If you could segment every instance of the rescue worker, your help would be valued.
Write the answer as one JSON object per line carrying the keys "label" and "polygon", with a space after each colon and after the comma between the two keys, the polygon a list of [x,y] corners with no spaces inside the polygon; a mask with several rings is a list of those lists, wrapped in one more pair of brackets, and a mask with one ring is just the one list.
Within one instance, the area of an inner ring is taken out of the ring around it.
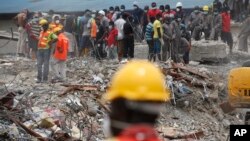
{"label": "rescue worker", "polygon": [[202,19],[203,17],[202,22],[203,20],[202,25],[202,32],[203,32],[205,36],[205,40],[209,40],[210,35],[211,31],[211,26],[212,16],[209,12],[209,8],[206,4],[204,7],[203,5],[203,14]]}
{"label": "rescue worker", "polygon": [[189,18],[188,25],[188,30],[190,30],[193,38],[195,40],[200,40],[201,38],[202,22],[203,22],[202,19],[202,14],[201,14],[199,6],[195,6],[194,10],[191,14]]}
{"label": "rescue worker", "polygon": [[115,27],[117,28],[118,32],[117,40],[118,56],[118,60],[121,61],[123,57],[124,47],[124,43],[125,45],[124,40],[124,35],[123,28],[124,30],[124,25],[126,22],[124,18],[127,18],[123,16],[121,17],[115,21]]}
{"label": "rescue worker", "polygon": [[113,15],[114,13],[114,7],[111,6],[109,9],[109,12],[107,13],[107,17],[111,22],[112,20]]}
{"label": "rescue worker", "polygon": [[144,13],[142,9],[138,6],[138,2],[136,0],[133,4],[133,8],[134,8],[132,12],[133,20],[134,21],[130,24],[133,24],[134,30],[134,34],[135,40],[141,42],[143,38],[142,35],[142,23],[143,13]]}
{"label": "rescue worker", "polygon": [[211,29],[210,40],[218,40],[218,39],[220,36],[221,31],[222,27],[222,18],[220,13],[219,15],[219,11],[215,9],[213,13],[213,14],[211,22]]}
{"label": "rescue worker", "polygon": [[119,6],[115,6],[115,11],[112,17],[112,21],[114,21],[114,22],[121,17],[120,14],[121,13],[120,10]]}
{"label": "rescue worker", "polygon": [[98,28],[96,38],[97,48],[99,49],[95,50],[98,52],[94,53],[97,55],[97,59],[99,59],[99,60],[105,57],[104,52],[104,43],[105,33],[104,28],[100,21],[100,19],[96,18],[96,23]]}
{"label": "rescue worker", "polygon": [[110,21],[109,26],[109,31],[107,39],[107,45],[108,59],[115,60],[118,58],[117,49],[117,42],[116,40],[118,35],[118,31],[116,27],[115,26],[113,21]]}
{"label": "rescue worker", "polygon": [[172,37],[173,39],[172,34],[171,19],[171,18],[167,16],[164,18],[163,31],[163,37],[164,45],[162,47],[162,60],[165,61],[169,58],[167,57],[170,57],[170,49],[172,42]]}
{"label": "rescue worker", "polygon": [[52,69],[53,74],[52,83],[59,82],[64,82],[66,79],[66,63],[69,46],[69,41],[66,35],[64,33],[62,28],[58,27],[54,29],[54,33],[57,35],[57,39],[58,39],[56,43],[55,50],[54,54],[53,54]]}
{"label": "rescue worker", "polygon": [[160,12],[163,13],[165,12],[165,8],[164,5],[160,5],[159,8]]}
{"label": "rescue worker", "polygon": [[130,59],[134,58],[134,31],[132,25],[130,23],[132,22],[132,18],[130,15],[129,17],[125,16],[126,22],[124,25],[123,29],[124,37],[124,53],[123,55],[125,63],[128,60],[126,59]]}
{"label": "rescue worker", "polygon": [[157,8],[157,4],[154,2],[152,2],[151,7],[151,8],[148,12],[148,21],[150,21],[150,17],[155,17],[156,19],[156,15],[161,14],[161,11]]}
{"label": "rescue worker", "polygon": [[88,57],[89,55],[89,51],[92,46],[90,38],[90,34],[89,21],[91,18],[91,12],[90,10],[86,10],[84,17],[83,17],[81,22],[83,29],[81,44],[81,48],[79,52],[81,54],[78,56]]}
{"label": "rescue worker", "polygon": [[149,22],[148,21],[148,16],[147,15],[149,14],[147,14],[149,10],[149,6],[147,4],[144,8],[143,18],[142,21],[143,31],[143,35],[145,35],[146,29],[147,26]]}
{"label": "rescue worker", "polygon": [[176,10],[175,8],[176,12],[175,10],[176,14],[175,17],[178,13],[178,18],[179,16],[182,20],[181,23],[185,24],[185,20],[184,22],[185,18],[185,14],[183,8],[183,4],[181,2],[177,2],[176,5]]}
{"label": "rescue worker", "polygon": [[170,49],[171,51],[171,58],[175,63],[179,63],[180,62],[179,51],[181,39],[181,33],[180,26],[182,21],[182,17],[181,15],[177,13],[175,17],[175,21],[174,19],[171,24],[173,34],[172,38],[173,36],[173,42]]}
{"label": "rescue worker", "polygon": [[151,61],[155,61],[154,52],[154,45],[153,36],[154,32],[153,28],[153,24],[155,20],[155,17],[150,17],[150,21],[147,26],[146,28],[145,37],[146,41],[148,45],[148,60]]}
{"label": "rescue worker", "polygon": [[28,32],[28,38],[29,48],[31,49],[30,52],[32,57],[30,58],[34,59],[36,58],[37,50],[37,48],[39,37],[41,30],[39,23],[39,18],[40,18],[38,13],[37,11],[34,15],[32,20],[27,23],[29,24],[26,24],[27,34]]}
{"label": "rescue worker", "polygon": [[244,21],[242,25],[238,36],[239,40],[239,46],[238,50],[241,51],[248,52],[248,38],[250,34],[250,25],[249,27],[250,23],[250,16],[248,16],[248,18]]}
{"label": "rescue worker", "polygon": [[174,10],[171,10],[170,5],[166,4],[168,5],[165,5],[165,11],[166,12],[162,13],[162,17],[165,22],[164,18],[165,19],[166,17],[170,17],[168,18],[173,17],[174,17],[175,13],[176,14]]}
{"label": "rescue worker", "polygon": [[54,16],[54,18],[53,22],[49,24],[49,27],[51,31],[54,31],[55,28],[58,27],[62,29],[63,27],[63,26],[60,22],[60,17],[58,16]]}
{"label": "rescue worker", "polygon": [[230,11],[229,7],[224,7],[223,10],[222,14],[221,12],[222,20],[222,28],[221,37],[222,41],[228,44],[230,52],[230,54],[232,54],[233,40],[232,34],[231,31],[231,20]]}
{"label": "rescue worker", "polygon": [[184,24],[180,24],[181,37],[179,45],[179,49],[178,52],[181,57],[182,55],[183,63],[185,64],[189,64],[189,54],[191,47],[191,36],[190,32],[188,32],[185,25]]}
{"label": "rescue worker", "polygon": [[153,33],[154,47],[154,61],[156,56],[157,56],[159,61],[163,60],[161,58],[161,48],[163,44],[163,38],[162,40],[163,34],[163,30],[162,25],[160,21],[161,17],[162,17],[161,14],[157,14],[159,15],[156,15],[156,19],[153,24],[153,28],[154,34]]}
{"label": "rescue worker", "polygon": [[[96,44],[97,28],[95,17],[96,17],[96,11],[92,11],[91,16],[91,17],[88,22],[87,27],[89,29],[90,33],[90,40],[91,44],[90,48],[94,50],[94,52],[97,52]],[[96,58],[97,56],[97,54],[93,54],[95,55]]]}
{"label": "rescue worker", "polygon": [[170,99],[169,89],[165,87],[164,82],[164,77],[160,70],[150,63],[146,61],[140,60],[136,60],[128,63],[119,70],[114,76],[111,81],[111,87],[107,92],[104,97],[105,100],[110,102],[111,111],[108,116],[106,121],[105,132],[111,137],[106,141],[159,141],[161,140],[158,136],[154,128],[155,125],[164,105],[164,103]]}
{"label": "rescue worker", "polygon": [[19,35],[17,45],[17,50],[16,54],[21,57],[24,57],[25,55],[25,45],[27,37],[27,33],[25,29],[26,23],[27,25],[27,20],[28,10],[26,9],[24,10],[22,10],[18,15],[13,18],[14,21],[18,28]]}
{"label": "rescue worker", "polygon": [[49,65],[50,55],[50,51],[52,44],[56,42],[57,41],[57,37],[53,32],[49,30],[49,25],[47,20],[43,19],[38,23],[41,25],[42,30],[39,37],[38,47],[37,56],[37,64],[38,70],[37,83],[46,82],[48,81]]}
{"label": "rescue worker", "polygon": [[76,53],[78,50],[77,43],[74,33],[73,35],[75,24],[76,26],[75,20],[74,22],[75,16],[74,15],[70,15],[66,16],[66,18],[64,27],[64,31],[65,37],[66,35],[69,41],[69,56],[72,58],[76,56],[77,55]]}

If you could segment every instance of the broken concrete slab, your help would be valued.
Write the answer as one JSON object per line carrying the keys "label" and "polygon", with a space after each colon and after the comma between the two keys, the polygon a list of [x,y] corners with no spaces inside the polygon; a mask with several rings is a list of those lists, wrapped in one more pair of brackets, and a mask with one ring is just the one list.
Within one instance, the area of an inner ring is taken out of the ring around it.
{"label": "broken concrete slab", "polygon": [[219,62],[227,59],[227,51],[226,51],[228,47],[227,44],[224,43],[220,41],[212,41],[203,40],[199,41],[192,41],[192,47],[190,53],[190,60],[194,61],[203,62],[214,62],[218,63]]}

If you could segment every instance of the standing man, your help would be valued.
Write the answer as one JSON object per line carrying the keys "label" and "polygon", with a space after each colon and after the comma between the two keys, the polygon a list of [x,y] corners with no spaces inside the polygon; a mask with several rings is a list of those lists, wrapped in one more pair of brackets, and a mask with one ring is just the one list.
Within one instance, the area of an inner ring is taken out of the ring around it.
{"label": "standing man", "polygon": [[150,17],[155,17],[156,19],[156,15],[161,14],[161,12],[157,7],[157,5],[154,1],[151,5],[151,8],[148,12],[148,21],[150,21]]}
{"label": "standing man", "polygon": [[155,20],[155,17],[150,17],[150,21],[147,26],[146,28],[145,37],[146,40],[148,45],[148,60],[151,61],[155,61],[154,52],[154,44],[153,35],[154,33],[153,24]]}
{"label": "standing man", "polygon": [[130,23],[132,22],[132,18],[131,16],[127,17],[127,15],[125,19],[127,19],[125,24],[124,25],[123,31],[124,33],[124,53],[123,57],[125,58],[125,62],[127,59],[131,59],[134,58],[134,33],[132,25]]}
{"label": "standing man", "polygon": [[204,7],[203,5],[203,9],[202,22],[203,20],[202,25],[202,32],[204,32],[205,38],[205,40],[209,40],[210,35],[211,31],[212,26],[211,28],[212,15],[209,13],[209,8],[206,4]]}
{"label": "standing man", "polygon": [[28,10],[26,9],[22,11],[18,14],[18,15],[13,18],[13,19],[15,23],[18,27],[19,36],[17,44],[17,52],[16,52],[18,56],[23,57],[25,56],[25,46],[27,35],[25,28],[27,22],[27,18]]}
{"label": "standing man", "polygon": [[91,14],[90,10],[86,10],[84,18],[82,20],[83,33],[82,34],[81,49],[79,53],[82,54],[79,56],[87,57],[89,54],[89,50],[92,45],[91,46],[90,35],[90,28],[88,26],[89,21],[91,18]]}
{"label": "standing man", "polygon": [[185,13],[183,9],[183,4],[181,2],[177,2],[176,7],[176,11],[175,11],[176,13],[175,17],[177,14],[180,18],[181,17],[182,20],[181,23],[185,24]]}
{"label": "standing man", "polygon": [[35,59],[36,58],[37,50],[38,43],[39,37],[41,30],[39,23],[39,16],[38,12],[36,12],[33,17],[33,19],[29,22],[28,23],[26,27],[27,27],[28,39],[29,46],[31,50],[30,54],[31,52],[32,59]]}
{"label": "standing man", "polygon": [[121,61],[123,56],[124,48],[124,34],[123,29],[124,31],[124,25],[126,22],[124,18],[126,17],[123,15],[122,14],[122,18],[121,16],[118,20],[115,21],[115,27],[117,28],[118,32],[117,40],[118,54],[118,60]]}
{"label": "standing man", "polygon": [[241,51],[248,52],[248,38],[250,35],[250,25],[249,27],[250,23],[250,18],[248,15],[248,17],[243,23],[241,27],[241,28],[240,32],[238,36],[239,40],[239,46],[238,50]]}
{"label": "standing man", "polygon": [[105,100],[110,101],[111,112],[109,113],[109,117],[107,122],[109,126],[107,128],[107,132],[109,131],[111,139],[107,141],[159,141],[161,140],[158,136],[156,131],[155,131],[154,127],[157,122],[157,118],[162,111],[165,102],[169,100],[170,96],[169,89],[165,87],[164,82],[164,77],[160,70],[153,65],[153,64],[146,61],[137,60],[128,63],[119,70],[114,76],[111,82],[111,86],[107,93],[104,97]]}
{"label": "standing man", "polygon": [[170,57],[170,49],[172,42],[172,37],[173,39],[172,34],[171,19],[171,18],[167,16],[164,18],[163,31],[163,35],[164,45],[162,47],[162,60],[165,62],[168,58],[166,57]]}
{"label": "standing man", "polygon": [[116,41],[118,33],[118,30],[116,29],[113,21],[110,21],[109,26],[109,33],[107,39],[108,56],[108,59],[116,60],[117,58],[117,41]]}
{"label": "standing man", "polygon": [[76,53],[78,49],[77,46],[77,42],[74,35],[73,34],[74,29],[75,25],[76,24],[74,20],[76,18],[72,15],[67,15],[66,18],[64,28],[65,33],[64,31],[64,33],[67,38],[68,38],[69,42],[69,56],[72,58],[76,56]]}
{"label": "standing man", "polygon": [[222,15],[221,13],[222,19],[222,28],[221,37],[222,41],[228,44],[230,50],[230,54],[232,54],[233,40],[231,30],[231,22],[230,9],[228,7],[224,7],[223,10]]}
{"label": "standing man", "polygon": [[149,10],[149,6],[147,4],[144,8],[143,18],[142,21],[143,31],[143,35],[145,35],[146,29],[147,24],[148,26],[149,21],[148,20],[148,16],[147,15],[149,14],[147,14]]}
{"label": "standing man", "polygon": [[51,65],[52,67],[52,71],[54,74],[54,78],[52,80],[53,84],[55,82],[64,82],[66,79],[66,62],[68,53],[69,41],[65,34],[64,34],[62,29],[58,27],[54,29],[54,33],[56,34],[58,38],[55,49],[55,52],[53,56],[53,64]]}
{"label": "standing man", "polygon": [[154,61],[156,56],[157,56],[159,61],[163,60],[161,58],[161,47],[163,44],[162,38],[163,36],[163,30],[162,25],[160,21],[161,16],[162,18],[161,14],[157,14],[156,17],[156,19],[153,24],[153,29],[154,33],[153,37],[154,43]]}
{"label": "standing man", "polygon": [[165,11],[162,15],[163,21],[166,17],[171,18],[169,17],[174,17],[175,13],[176,15],[175,11],[171,10],[170,5],[166,4],[168,5],[165,5]]}
{"label": "standing man", "polygon": [[210,40],[218,40],[218,39],[220,36],[221,31],[222,27],[222,19],[221,14],[219,14],[218,10],[215,9],[213,13],[213,17],[211,22],[211,26],[212,30],[210,36]]}
{"label": "standing man", "polygon": [[191,31],[191,34],[194,40],[199,40],[201,39],[202,23],[203,21],[202,16],[202,12],[201,14],[199,6],[195,6],[194,10],[191,14],[189,18],[188,25],[188,30]]}
{"label": "standing man", "polygon": [[134,30],[135,35],[134,35],[136,40],[140,42],[141,42],[143,38],[142,33],[143,13],[144,13],[142,9],[140,8],[139,7],[137,2],[135,1],[133,4],[134,9],[132,13],[134,19],[133,21],[133,25],[135,28],[135,32]]}
{"label": "standing man", "polygon": [[181,40],[181,32],[180,27],[182,20],[182,16],[178,14],[176,14],[175,19],[171,24],[173,34],[172,38],[173,36],[173,42],[171,46],[171,60],[172,58],[175,63],[179,63],[180,62],[179,51]]}
{"label": "standing man", "polygon": [[48,20],[42,19],[39,23],[41,26],[42,30],[39,37],[38,47],[37,56],[37,64],[38,70],[37,83],[46,82],[48,81],[49,65],[50,55],[50,51],[52,44],[56,42],[57,41],[57,37],[54,33],[49,30],[49,25],[47,21]]}

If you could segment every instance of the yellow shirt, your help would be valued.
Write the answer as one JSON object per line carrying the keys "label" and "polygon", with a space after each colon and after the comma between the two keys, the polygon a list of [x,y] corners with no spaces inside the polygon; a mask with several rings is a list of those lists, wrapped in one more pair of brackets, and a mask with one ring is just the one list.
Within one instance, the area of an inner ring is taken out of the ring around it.
{"label": "yellow shirt", "polygon": [[159,20],[155,20],[153,24],[153,28],[154,32],[153,38],[155,39],[159,38],[158,32],[157,29],[160,28],[161,35],[163,35],[163,30],[161,22]]}

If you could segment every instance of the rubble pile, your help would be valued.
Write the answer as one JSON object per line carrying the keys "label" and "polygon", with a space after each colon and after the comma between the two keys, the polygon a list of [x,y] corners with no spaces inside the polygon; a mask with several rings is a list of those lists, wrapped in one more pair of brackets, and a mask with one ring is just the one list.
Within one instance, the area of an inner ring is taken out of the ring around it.
{"label": "rubble pile", "polygon": [[[0,60],[0,77],[5,79],[0,80],[0,106],[1,110],[0,119],[0,140],[14,140],[18,139],[29,140],[38,140],[43,141],[50,140],[63,141],[61,140],[72,141],[80,140],[85,141],[96,141],[105,139],[103,126],[105,122],[105,118],[109,112],[109,105],[102,100],[102,96],[108,88],[110,80],[117,69],[123,65],[115,61],[102,60],[101,62],[94,59],[72,59],[67,62],[68,69],[67,74],[68,80],[63,83],[47,83],[35,84],[36,72],[36,62],[26,59],[20,58],[16,60],[12,57],[7,56]],[[166,76],[166,87],[168,87],[172,95],[171,102],[166,103],[166,110],[161,115],[156,128],[163,139],[174,140],[213,140],[224,140],[227,136],[230,123],[237,123],[241,120],[238,113],[224,114],[219,107],[221,100],[219,94],[225,87],[224,80],[204,67],[202,68],[166,62],[156,64]]]}

